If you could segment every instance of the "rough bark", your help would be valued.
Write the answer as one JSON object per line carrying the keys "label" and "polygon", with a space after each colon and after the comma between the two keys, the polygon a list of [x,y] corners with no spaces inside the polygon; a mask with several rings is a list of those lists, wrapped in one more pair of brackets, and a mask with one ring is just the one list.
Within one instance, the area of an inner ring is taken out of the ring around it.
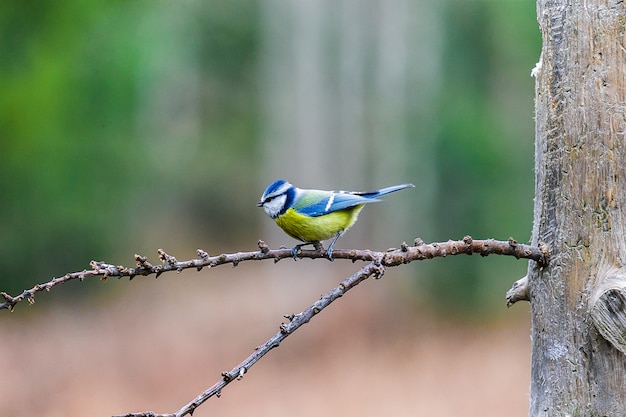
{"label": "rough bark", "polygon": [[625,35],[626,9],[623,1],[579,0],[537,0],[538,19],[543,38],[542,57],[536,75],[536,194],[532,244],[542,242],[550,248],[550,265],[542,269],[532,262],[528,271],[532,321],[532,371],[530,416],[626,416],[625,297],[626,282],[622,269],[626,256],[626,216],[625,104],[626,40]]}

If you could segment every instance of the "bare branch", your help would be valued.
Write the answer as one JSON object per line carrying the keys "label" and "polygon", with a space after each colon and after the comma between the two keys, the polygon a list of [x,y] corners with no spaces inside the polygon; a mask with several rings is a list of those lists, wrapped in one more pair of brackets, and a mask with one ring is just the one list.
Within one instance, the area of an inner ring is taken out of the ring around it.
{"label": "bare branch", "polygon": [[257,347],[252,354],[229,371],[222,372],[220,380],[173,414],[156,414],[152,411],[136,413],[131,413],[115,417],[181,417],[187,415],[192,415],[196,408],[213,396],[219,397],[224,387],[235,380],[241,380],[251,367],[271,350],[279,346],[281,342],[303,325],[307,323],[317,314],[337,299],[341,297],[348,291],[363,281],[372,276],[378,280],[384,273],[385,267],[381,264],[381,260],[377,259],[371,262],[351,276],[344,279],[338,286],[324,294],[315,302],[302,312],[294,315],[286,316],[289,321],[280,325],[280,330],[262,345]]}
{"label": "bare branch", "polygon": [[[229,371],[223,372],[217,382],[173,414],[159,414],[152,411],[126,414],[122,417],[180,417],[193,414],[194,410],[213,396],[220,396],[223,388],[235,380],[241,379],[253,365],[290,335],[329,305],[361,282],[372,276],[377,279],[383,276],[386,268],[408,263],[415,261],[462,254],[487,256],[491,254],[507,255],[534,260],[540,265],[547,265],[548,253],[546,247],[535,247],[519,244],[511,238],[507,241],[487,240],[473,240],[469,235],[460,240],[426,244],[420,239],[415,239],[413,247],[403,242],[399,249],[391,248],[384,252],[365,250],[335,250],[333,259],[349,259],[353,261],[364,261],[368,263],[354,274],[346,278],[335,288],[325,293],[322,297],[300,313],[287,316],[288,322],[281,324],[279,331],[263,344],[254,349],[253,353]],[[137,276],[153,275],[157,277],[166,272],[177,271],[192,268],[199,270],[226,264],[236,266],[242,261],[272,259],[276,262],[284,258],[292,258],[291,249],[272,250],[262,241],[258,241],[259,251],[223,254],[211,257],[205,250],[197,249],[198,258],[184,261],[180,261],[160,248],[157,252],[162,264],[152,265],[145,256],[135,255],[136,267],[119,266],[95,261],[90,262],[91,269],[68,274],[32,288],[15,297],[0,292],[5,301],[0,308],[12,310],[17,303],[25,299],[32,304],[36,293],[44,290],[48,291],[57,285],[76,279],[82,280],[89,277],[98,277],[102,280],[113,277],[132,279]],[[297,258],[326,258],[326,252],[321,245],[315,245],[315,250],[298,251]]]}
{"label": "bare branch", "polygon": [[[194,268],[199,271],[206,267],[210,268],[226,264],[235,266],[244,261],[273,259],[276,263],[282,259],[292,257],[290,249],[271,250],[264,241],[258,240],[259,251],[241,252],[211,256],[201,248],[197,250],[198,258],[182,261],[178,260],[161,249],[157,251],[161,264],[152,265],[145,256],[135,254],[136,267],[117,266],[100,261],[90,261],[91,269],[67,274],[42,284],[38,284],[16,296],[11,296],[4,292],[0,292],[5,301],[0,308],[13,311],[15,305],[24,300],[33,305],[36,292],[49,291],[54,287],[72,280],[98,277],[104,281],[110,277],[133,279],[137,276],[148,276],[153,275],[157,278],[164,273],[174,271],[178,273],[186,269]],[[395,266],[421,260],[452,255],[466,254],[470,255],[475,253],[485,256],[492,254],[505,255],[534,260],[541,266],[548,265],[548,250],[545,246],[535,247],[518,243],[510,237],[507,242],[492,239],[482,240],[475,240],[466,235],[462,240],[426,244],[420,239],[415,239],[413,247],[403,243],[399,249],[393,248],[385,252],[351,249],[336,249],[333,253],[333,259],[349,259],[353,262],[360,261],[371,262],[379,258],[382,266]],[[302,250],[296,255],[300,258],[308,258],[313,259],[326,258],[326,251],[321,246],[317,250]]]}
{"label": "bare branch", "polygon": [[[378,279],[384,275],[386,267],[392,267],[418,260],[430,259],[450,255],[479,253],[483,256],[491,254],[511,255],[520,258],[530,258],[544,265],[547,260],[547,252],[545,248],[535,248],[525,245],[520,245],[511,238],[506,242],[491,240],[474,240],[467,235],[462,241],[454,241],[426,244],[419,239],[414,242],[415,246],[410,247],[404,242],[399,249],[390,249],[384,252],[349,250],[338,250],[333,253],[336,259],[371,260],[368,264],[357,272],[344,280],[335,288],[326,293],[317,301],[300,313],[285,317],[290,321],[281,325],[279,331],[262,345],[257,347],[252,354],[229,371],[222,373],[220,380],[173,414],[156,414],[152,411],[127,414],[113,417],[180,417],[193,414],[194,410],[214,395],[219,397],[223,388],[231,382],[243,378],[253,365],[290,335],[338,298],[342,297],[346,292],[371,276]],[[270,251],[264,243],[259,241],[260,251],[270,257],[272,253],[279,258],[290,256],[290,251]],[[314,251],[303,251],[298,256],[312,258],[325,257],[325,251],[322,249]],[[239,254],[241,259],[248,260],[247,255]]]}

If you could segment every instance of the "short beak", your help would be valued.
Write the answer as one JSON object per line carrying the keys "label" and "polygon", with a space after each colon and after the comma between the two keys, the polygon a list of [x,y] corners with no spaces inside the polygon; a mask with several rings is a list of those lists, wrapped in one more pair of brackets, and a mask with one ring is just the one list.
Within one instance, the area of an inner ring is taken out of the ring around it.
{"label": "short beak", "polygon": [[262,207],[264,203],[262,202],[264,201],[261,201],[257,202],[256,206],[258,207]]}

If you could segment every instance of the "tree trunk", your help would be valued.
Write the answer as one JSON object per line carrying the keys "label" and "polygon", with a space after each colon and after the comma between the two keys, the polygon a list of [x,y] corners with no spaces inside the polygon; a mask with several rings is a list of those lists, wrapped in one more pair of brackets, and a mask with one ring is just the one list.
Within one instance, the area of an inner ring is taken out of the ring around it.
{"label": "tree trunk", "polygon": [[542,269],[532,261],[528,272],[532,321],[532,371],[530,416],[626,416],[626,274],[622,270],[626,256],[626,148],[625,137],[626,10],[623,0],[538,0],[537,9],[539,23],[543,38],[542,58],[536,69],[536,193],[532,242],[547,244],[551,253],[549,266]]}

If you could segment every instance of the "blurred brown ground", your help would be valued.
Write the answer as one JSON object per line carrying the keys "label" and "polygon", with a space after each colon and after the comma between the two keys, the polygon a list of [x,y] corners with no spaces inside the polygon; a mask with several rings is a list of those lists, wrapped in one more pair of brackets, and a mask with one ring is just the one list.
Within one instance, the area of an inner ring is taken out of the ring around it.
{"label": "blurred brown ground", "polygon": [[[40,296],[34,306],[18,305],[14,313],[0,312],[1,341],[0,346],[0,416],[107,416],[139,411],[174,412],[219,379],[221,370],[230,370],[276,332],[284,314],[300,312],[359,266],[344,263],[324,264],[303,259],[296,264],[283,261],[276,265],[242,264],[236,268],[224,267],[199,273],[188,271],[159,278],[138,277],[131,282],[114,279],[102,284],[111,290],[106,295],[70,306],[62,298],[63,286]],[[212,398],[194,412],[194,417],[213,416],[413,416],[520,417],[528,415],[530,349],[528,307],[520,304],[489,321],[442,320],[420,312],[406,300],[411,277],[404,277],[400,268],[394,268],[378,281],[367,280],[328,308],[262,359],[241,381],[235,381],[223,391],[221,398]]]}

